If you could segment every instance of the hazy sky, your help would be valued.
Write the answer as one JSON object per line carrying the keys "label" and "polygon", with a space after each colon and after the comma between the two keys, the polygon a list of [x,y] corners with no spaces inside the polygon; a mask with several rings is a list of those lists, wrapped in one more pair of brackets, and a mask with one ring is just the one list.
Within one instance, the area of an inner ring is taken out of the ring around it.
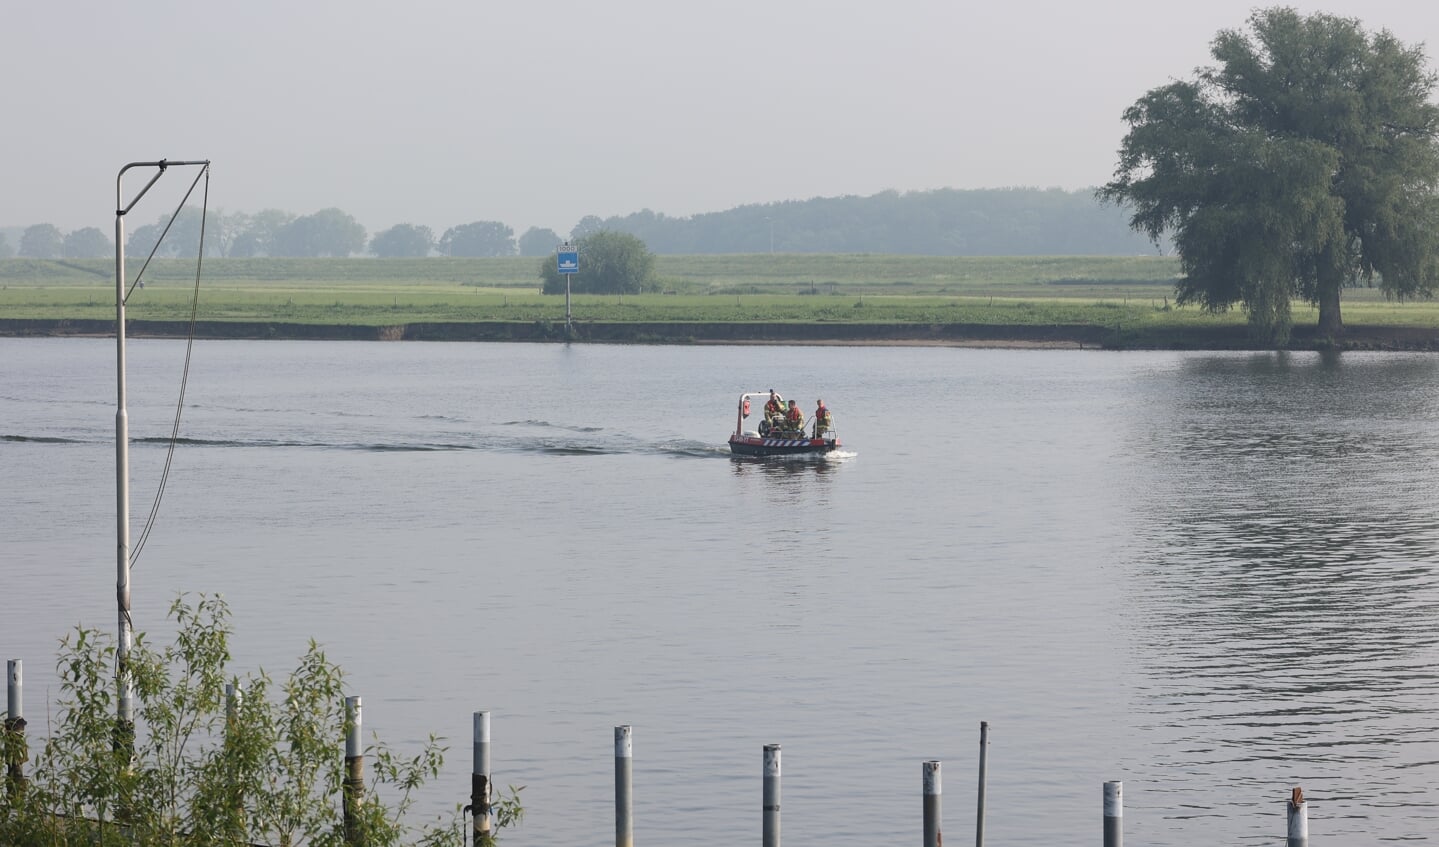
{"label": "hazy sky", "polygon": [[[1121,112],[1145,92],[1210,62],[1208,47],[1218,29],[1242,27],[1254,6],[1245,0],[968,3],[957,0],[736,0],[707,4],[670,0],[412,0],[401,2],[305,0],[74,2],[20,0],[0,13],[0,71],[6,81],[0,114],[0,226],[113,227],[116,172],[128,161],[164,159],[212,159],[211,207],[238,213],[277,207],[300,215],[338,206],[375,232],[398,223],[427,224],[436,231],[475,220],[503,220],[517,232],[539,225],[564,234],[585,214],[625,214],[645,208],[678,216],[754,203],[884,191],[1017,186],[1083,188],[1109,180],[1124,130]],[[1340,0],[1294,7],[1356,17],[1370,30],[1385,28],[1407,43],[1425,43],[1433,69],[1439,41],[1439,4],[1425,0]],[[132,227],[167,214],[178,198],[155,190],[136,209]],[[176,171],[160,182],[166,191],[182,189],[190,180]],[[144,182],[127,174],[127,195]]]}

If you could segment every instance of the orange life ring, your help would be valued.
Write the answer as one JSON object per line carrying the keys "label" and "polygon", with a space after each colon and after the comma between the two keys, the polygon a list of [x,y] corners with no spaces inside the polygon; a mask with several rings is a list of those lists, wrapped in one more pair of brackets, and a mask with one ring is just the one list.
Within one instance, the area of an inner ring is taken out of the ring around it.
{"label": "orange life ring", "polygon": [[742,411],[743,417],[747,418],[750,414],[751,410],[750,400],[746,397],[743,402]]}

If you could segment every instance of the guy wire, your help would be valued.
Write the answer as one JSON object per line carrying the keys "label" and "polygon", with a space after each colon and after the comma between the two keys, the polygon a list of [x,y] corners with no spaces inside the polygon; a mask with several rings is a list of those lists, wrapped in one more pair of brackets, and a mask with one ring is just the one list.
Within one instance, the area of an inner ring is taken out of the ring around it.
{"label": "guy wire", "polygon": [[164,466],[153,504],[141,534],[130,556],[130,565],[133,567],[154,525],[166,485],[176,447],[184,402],[197,323],[198,302],[207,218],[209,175],[210,166],[206,164],[185,196],[187,200],[202,174],[205,179],[205,187],[202,196],[202,214],[196,272],[194,283],[185,357],[175,414]]}

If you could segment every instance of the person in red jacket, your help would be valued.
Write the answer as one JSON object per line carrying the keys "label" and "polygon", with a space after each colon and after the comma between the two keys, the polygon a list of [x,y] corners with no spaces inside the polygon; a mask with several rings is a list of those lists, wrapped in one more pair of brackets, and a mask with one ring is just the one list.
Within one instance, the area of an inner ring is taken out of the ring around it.
{"label": "person in red jacket", "polygon": [[817,399],[817,407],[813,416],[814,428],[814,437],[819,438],[826,432],[833,428],[833,420],[830,411],[825,405],[822,399]]}
{"label": "person in red jacket", "polygon": [[785,417],[784,430],[802,434],[805,424],[804,418],[802,413],[798,406],[796,401],[790,399],[787,413]]}

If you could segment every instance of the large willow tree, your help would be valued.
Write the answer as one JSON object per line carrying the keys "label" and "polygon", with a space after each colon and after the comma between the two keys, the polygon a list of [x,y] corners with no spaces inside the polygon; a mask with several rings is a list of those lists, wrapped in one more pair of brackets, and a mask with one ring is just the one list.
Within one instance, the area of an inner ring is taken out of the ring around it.
{"label": "large willow tree", "polygon": [[1223,30],[1214,39],[1210,52],[1218,65],[1197,69],[1195,78],[1152,89],[1123,114],[1128,126],[1113,181],[1100,189],[1100,197],[1132,207],[1131,226],[1156,240],[1171,232],[1184,272],[1177,285],[1178,300],[1218,312],[1242,303],[1256,339],[1276,346],[1288,342],[1294,297],[1318,305],[1320,335],[1337,338],[1343,330],[1339,299],[1344,286],[1377,282],[1388,297],[1432,294],[1439,277],[1439,109],[1430,99],[1437,77],[1427,69],[1422,46],[1406,46],[1387,31],[1368,34],[1358,21],[1320,13],[1305,17],[1288,7],[1254,12],[1247,31]]}

